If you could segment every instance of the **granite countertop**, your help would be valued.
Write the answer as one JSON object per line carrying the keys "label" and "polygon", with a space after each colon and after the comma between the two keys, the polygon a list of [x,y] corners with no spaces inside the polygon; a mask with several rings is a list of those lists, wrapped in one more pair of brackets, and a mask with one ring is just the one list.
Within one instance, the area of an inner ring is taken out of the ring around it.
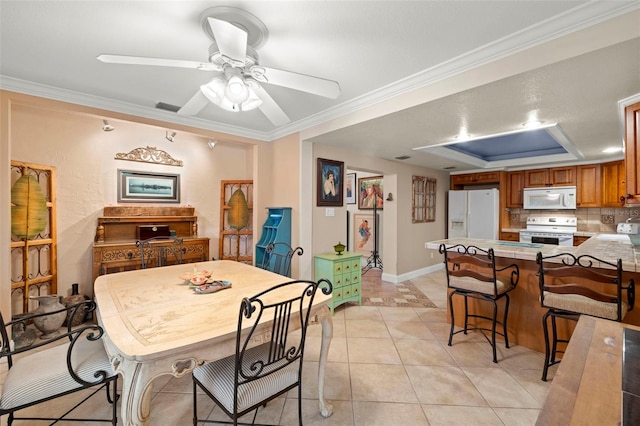
{"label": "granite countertop", "polygon": [[[640,247],[634,247],[628,238],[624,239],[625,235],[613,234],[596,234],[579,246],[575,247],[540,244],[530,244],[506,241],[458,238],[431,241],[426,244],[427,249],[438,249],[442,242],[448,246],[457,244],[474,245],[482,249],[493,248],[496,256],[507,258],[535,261],[537,252],[541,251],[544,257],[562,253],[568,253],[578,256],[587,254],[614,264],[620,257],[624,271],[632,272],[640,272]],[[603,263],[602,268],[612,268]]]}

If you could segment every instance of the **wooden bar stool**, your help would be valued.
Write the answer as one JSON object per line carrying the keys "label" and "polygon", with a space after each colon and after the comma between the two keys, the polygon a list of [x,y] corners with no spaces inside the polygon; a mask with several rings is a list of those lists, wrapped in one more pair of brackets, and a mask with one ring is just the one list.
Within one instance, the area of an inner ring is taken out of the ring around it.
{"label": "wooden bar stool", "polygon": [[[439,248],[439,252],[443,254],[446,268],[448,289],[452,289],[448,296],[451,320],[451,325],[448,345],[452,346],[453,335],[462,332],[466,335],[468,330],[491,331],[491,339],[485,336],[492,346],[493,354],[493,362],[497,364],[496,341],[496,334],[503,336],[506,348],[509,348],[507,328],[507,319],[510,299],[508,293],[515,289],[519,280],[519,268],[515,263],[501,268],[496,267],[494,252],[492,247],[485,251],[473,245],[465,246],[460,244],[447,247],[443,243]],[[491,317],[475,314],[468,314],[468,297],[489,302],[493,305],[493,313]],[[453,298],[454,294],[464,297],[464,329],[454,332],[454,319]],[[475,324],[473,328],[469,329],[469,318],[476,318],[491,321],[492,326],[490,330]],[[498,313],[498,300],[505,298],[505,307],[502,321],[497,321]],[[510,270],[509,278],[498,277],[497,272]],[[495,331],[498,323],[502,325],[502,332]]]}
{"label": "wooden bar stool", "polygon": [[[577,257],[570,253],[564,253],[543,257],[541,252],[537,252],[537,258],[541,306],[548,309],[542,318],[545,341],[545,362],[541,380],[546,381],[549,367],[560,362],[556,357],[565,351],[558,349],[558,343],[565,345],[570,341],[566,339],[559,339],[556,318],[577,321],[582,314],[621,322],[627,313],[633,309],[635,297],[635,284],[633,278],[624,286],[622,276],[623,272],[621,258],[615,263],[608,262],[589,255],[582,255]],[[549,340],[549,318],[551,323],[552,336]],[[623,290],[627,293],[626,302],[622,296]]]}

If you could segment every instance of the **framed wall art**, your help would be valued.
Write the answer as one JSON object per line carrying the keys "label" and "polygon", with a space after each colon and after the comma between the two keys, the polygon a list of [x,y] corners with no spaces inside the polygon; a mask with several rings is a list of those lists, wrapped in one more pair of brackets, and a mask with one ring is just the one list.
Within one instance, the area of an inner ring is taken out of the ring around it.
{"label": "framed wall art", "polygon": [[346,204],[356,204],[356,198],[357,200],[356,191],[356,173],[347,173],[345,181],[345,194]]}
{"label": "framed wall art", "polygon": [[353,250],[357,253],[360,253],[367,256],[373,251],[375,239],[375,228],[372,214],[354,214],[353,239],[354,246]]}
{"label": "framed wall art", "polygon": [[344,162],[317,158],[317,206],[343,206],[343,200]]}
{"label": "framed wall art", "polygon": [[180,203],[180,176],[177,174],[169,174],[165,173],[161,174],[148,172],[135,171],[118,169],[118,202],[138,202],[161,203]]}
{"label": "framed wall art", "polygon": [[382,209],[384,205],[383,186],[383,176],[370,176],[372,177],[358,178],[358,209],[373,209],[375,203],[376,209]]}

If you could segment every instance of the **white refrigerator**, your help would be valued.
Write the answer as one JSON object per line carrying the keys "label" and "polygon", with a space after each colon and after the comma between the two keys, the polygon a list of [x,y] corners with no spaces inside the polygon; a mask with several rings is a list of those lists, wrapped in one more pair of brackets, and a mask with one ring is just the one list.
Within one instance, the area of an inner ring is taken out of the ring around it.
{"label": "white refrigerator", "polygon": [[498,240],[499,214],[499,191],[496,189],[483,189],[481,190],[451,190],[448,194],[448,238],[469,238]]}

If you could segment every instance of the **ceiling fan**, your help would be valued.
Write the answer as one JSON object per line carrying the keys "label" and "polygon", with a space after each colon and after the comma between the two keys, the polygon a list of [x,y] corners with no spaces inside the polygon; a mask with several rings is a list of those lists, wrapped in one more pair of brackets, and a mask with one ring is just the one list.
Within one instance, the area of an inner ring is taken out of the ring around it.
{"label": "ceiling fan", "polygon": [[177,110],[177,114],[190,116],[197,114],[210,102],[228,111],[246,111],[257,108],[276,126],[287,124],[291,120],[263,87],[263,83],[290,88],[329,98],[336,99],[340,93],[340,85],[334,81],[298,73],[265,67],[259,64],[259,57],[255,49],[262,45],[266,40],[268,33],[263,23],[253,15],[243,10],[225,6],[218,6],[206,10],[201,16],[202,28],[214,40],[209,49],[209,62],[105,54],[101,54],[96,58],[104,63],[188,68],[216,72],[216,76],[206,84],[202,85],[193,97]]}

